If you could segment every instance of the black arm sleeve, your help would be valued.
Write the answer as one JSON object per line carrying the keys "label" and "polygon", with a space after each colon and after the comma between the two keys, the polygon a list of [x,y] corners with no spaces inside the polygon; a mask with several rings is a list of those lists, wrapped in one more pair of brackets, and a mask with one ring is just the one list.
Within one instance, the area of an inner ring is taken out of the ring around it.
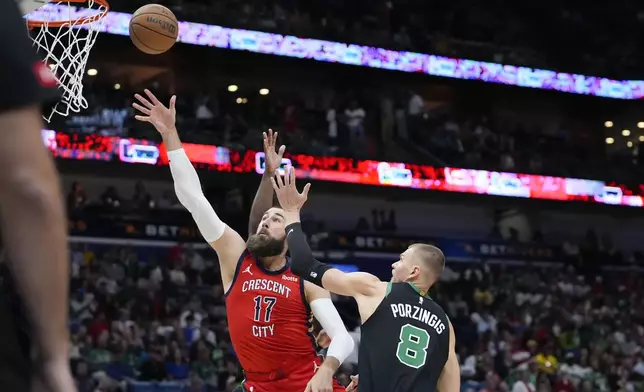
{"label": "black arm sleeve", "polygon": [[317,260],[316,260],[308,243],[306,236],[301,227],[299,222],[287,226],[285,230],[287,234],[287,241],[291,258],[291,271],[302,278],[322,287],[322,276],[332,267]]}
{"label": "black arm sleeve", "polygon": [[0,50],[2,54],[2,60],[0,64],[0,87],[3,91],[0,95],[0,112],[13,109],[55,100],[59,98],[57,82],[49,69],[40,59],[29,37],[25,21],[22,17],[16,1],[12,0],[1,0],[0,5]]}

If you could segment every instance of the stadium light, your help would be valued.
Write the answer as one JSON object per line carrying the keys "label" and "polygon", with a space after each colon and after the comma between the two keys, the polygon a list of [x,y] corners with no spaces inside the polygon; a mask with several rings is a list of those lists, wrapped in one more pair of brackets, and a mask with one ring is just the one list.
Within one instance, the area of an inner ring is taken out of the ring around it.
{"label": "stadium light", "polygon": [[644,121],[641,121],[637,123],[637,127],[641,129],[642,128],[644,128]]}
{"label": "stadium light", "polygon": [[227,88],[229,92],[234,92],[238,91],[238,86],[236,85],[229,85],[228,88]]}
{"label": "stadium light", "polygon": [[614,123],[611,121],[605,121],[604,125],[606,128],[610,128],[613,127]]}
{"label": "stadium light", "polygon": [[631,132],[629,131],[631,130],[625,129],[623,130],[622,131],[622,136],[626,136],[624,137],[630,136]]}
{"label": "stadium light", "polygon": [[605,140],[606,144],[612,144],[614,143],[614,139],[611,137],[607,137]]}
{"label": "stadium light", "polygon": [[627,145],[629,148],[633,147],[633,143],[632,141],[628,141],[627,144]]}
{"label": "stadium light", "polygon": [[90,76],[96,76],[98,73],[97,69],[92,68],[88,70],[87,73]]}
{"label": "stadium light", "polygon": [[116,90],[120,90],[121,89],[121,85],[118,83],[117,82],[114,86],[115,91]]}
{"label": "stadium light", "polygon": [[242,103],[245,104],[249,101],[248,100],[247,98],[242,98]]}
{"label": "stadium light", "polygon": [[644,142],[644,136],[639,136],[639,140],[640,142]]}
{"label": "stadium light", "polygon": [[269,94],[270,92],[270,90],[266,88],[263,88],[259,90],[259,94],[265,96]]}
{"label": "stadium light", "polygon": [[236,100],[237,105],[238,104],[241,104],[242,102],[242,98],[238,97]]}

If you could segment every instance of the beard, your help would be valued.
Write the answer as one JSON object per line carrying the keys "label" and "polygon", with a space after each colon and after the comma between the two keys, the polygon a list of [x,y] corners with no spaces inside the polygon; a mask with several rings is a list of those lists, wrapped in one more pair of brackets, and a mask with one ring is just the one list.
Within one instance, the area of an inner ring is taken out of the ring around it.
{"label": "beard", "polygon": [[265,234],[253,234],[248,239],[246,243],[247,248],[250,253],[257,257],[270,257],[280,255],[284,251],[285,245],[285,239],[277,239]]}

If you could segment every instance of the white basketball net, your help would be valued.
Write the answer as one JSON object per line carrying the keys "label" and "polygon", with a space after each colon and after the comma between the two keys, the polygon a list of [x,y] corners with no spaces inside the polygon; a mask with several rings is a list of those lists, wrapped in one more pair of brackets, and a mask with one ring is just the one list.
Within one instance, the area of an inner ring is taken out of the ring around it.
{"label": "white basketball net", "polygon": [[[46,64],[50,67],[59,84],[59,88],[62,92],[62,99],[54,105],[50,113],[44,115],[45,120],[49,122],[54,114],[66,116],[71,112],[78,112],[89,107],[87,101],[83,95],[83,78],[90,51],[95,43],[102,25],[103,18],[93,21],[83,18],[99,14],[104,16],[108,10],[105,6],[92,0],[88,0],[85,4],[88,8],[78,7],[67,1],[54,2],[43,6],[27,15],[28,20],[41,22],[42,27],[35,27],[31,35],[34,45]],[[64,22],[63,26],[50,26],[50,22]]]}

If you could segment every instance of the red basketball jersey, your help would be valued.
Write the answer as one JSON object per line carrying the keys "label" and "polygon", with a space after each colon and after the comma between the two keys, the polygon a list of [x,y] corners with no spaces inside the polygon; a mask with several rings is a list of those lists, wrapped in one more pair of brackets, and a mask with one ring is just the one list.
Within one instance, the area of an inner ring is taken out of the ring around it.
{"label": "red basketball jersey", "polygon": [[305,297],[303,282],[291,272],[289,263],[279,271],[268,271],[246,251],[240,258],[232,285],[226,295],[227,314],[230,337],[236,353],[249,381],[275,381],[287,378],[292,374],[298,373],[304,368],[314,368],[313,362],[320,364],[311,332],[311,312]]}

